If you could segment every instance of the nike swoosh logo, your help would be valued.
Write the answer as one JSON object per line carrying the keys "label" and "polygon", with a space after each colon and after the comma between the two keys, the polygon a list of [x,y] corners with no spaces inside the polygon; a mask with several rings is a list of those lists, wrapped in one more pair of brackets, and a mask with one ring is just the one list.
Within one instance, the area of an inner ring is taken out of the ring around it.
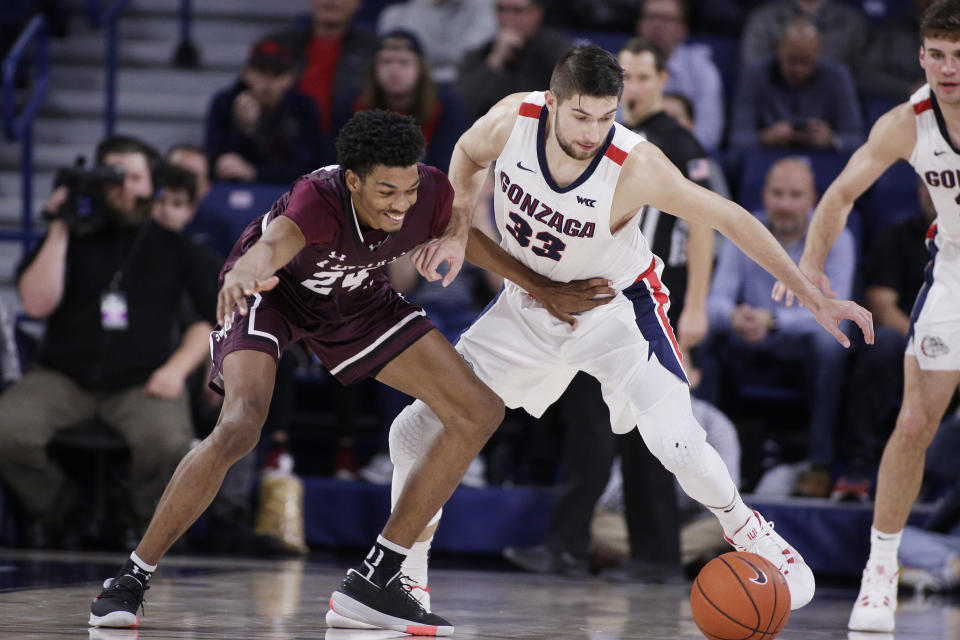
{"label": "nike swoosh logo", "polygon": [[523,166],[519,160],[517,163],[517,167],[522,170],[531,172],[535,172],[535,170],[531,169],[528,168]]}
{"label": "nike swoosh logo", "polygon": [[750,566],[756,574],[756,577],[748,579],[749,581],[754,583],[760,585],[766,584],[768,580],[765,572],[764,572],[754,564],[748,560],[742,558],[744,562]]}
{"label": "nike swoosh logo", "polygon": [[937,156],[939,156],[947,152],[943,150],[939,150],[941,151],[934,151],[934,155]]}

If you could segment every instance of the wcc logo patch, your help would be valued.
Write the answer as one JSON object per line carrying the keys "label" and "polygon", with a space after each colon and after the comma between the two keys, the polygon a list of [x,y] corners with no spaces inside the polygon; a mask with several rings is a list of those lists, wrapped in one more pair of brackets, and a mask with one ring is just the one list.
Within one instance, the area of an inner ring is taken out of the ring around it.
{"label": "wcc logo patch", "polygon": [[921,350],[924,355],[932,358],[948,354],[950,350],[943,340],[939,337],[931,335],[923,336],[921,343]]}
{"label": "wcc logo patch", "polygon": [[590,199],[577,195],[577,199],[578,203],[588,207],[594,208],[596,200],[594,199]]}

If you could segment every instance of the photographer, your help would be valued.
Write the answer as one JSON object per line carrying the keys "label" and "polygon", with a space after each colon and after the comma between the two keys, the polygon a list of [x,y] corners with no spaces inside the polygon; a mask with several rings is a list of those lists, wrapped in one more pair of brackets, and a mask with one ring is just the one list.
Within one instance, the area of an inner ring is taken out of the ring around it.
{"label": "photographer", "polygon": [[213,320],[218,266],[206,259],[187,238],[151,222],[149,214],[154,187],[151,171],[158,155],[148,146],[135,138],[115,136],[102,141],[96,151],[97,167],[90,170],[75,169],[62,172],[66,183],[57,188],[43,209],[52,221],[39,249],[24,261],[17,286],[25,313],[47,321],[35,366],[0,397],[0,474],[32,517],[27,543],[44,545],[50,532],[62,523],[68,503],[63,474],[47,454],[46,447],[57,431],[97,416],[126,440],[130,449],[133,507],[139,526],[144,526],[176,464],[188,448],[193,434],[183,380],[207,355],[204,342],[187,339],[176,349],[173,338],[184,294],[203,318]]}

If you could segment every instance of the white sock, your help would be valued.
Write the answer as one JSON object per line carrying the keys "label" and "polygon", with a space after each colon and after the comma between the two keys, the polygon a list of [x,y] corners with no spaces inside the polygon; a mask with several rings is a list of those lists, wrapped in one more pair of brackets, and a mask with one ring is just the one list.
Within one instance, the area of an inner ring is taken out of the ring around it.
{"label": "white sock", "polygon": [[403,573],[418,583],[421,587],[426,588],[428,584],[428,566],[429,552],[432,544],[433,536],[428,540],[415,542],[405,559],[402,565]]}
{"label": "white sock", "polygon": [[896,533],[884,533],[871,526],[871,547],[868,561],[868,565],[877,566],[894,567],[898,566],[897,556],[903,532],[902,530]]}
{"label": "white sock", "polygon": [[723,507],[707,507],[718,519],[726,536],[732,539],[736,533],[742,528],[753,515],[753,511],[749,507],[744,504],[738,491],[735,491],[733,499],[730,503]]}
{"label": "white sock", "polygon": [[151,565],[142,560],[135,551],[131,553],[130,558],[134,564],[144,571],[150,573],[154,572],[158,565]]}

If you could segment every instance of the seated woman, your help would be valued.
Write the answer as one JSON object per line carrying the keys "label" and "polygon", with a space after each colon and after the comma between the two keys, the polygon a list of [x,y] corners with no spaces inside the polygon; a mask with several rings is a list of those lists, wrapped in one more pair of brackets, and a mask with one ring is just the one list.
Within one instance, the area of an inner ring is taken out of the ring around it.
{"label": "seated woman", "polygon": [[338,101],[337,118],[339,124],[345,123],[357,110],[382,109],[412,116],[421,129],[427,144],[423,162],[447,171],[453,148],[459,136],[466,128],[459,98],[452,92],[435,84],[432,80],[424,58],[421,44],[414,34],[406,30],[396,29],[383,34],[378,41],[376,54],[368,68],[361,91]]}

